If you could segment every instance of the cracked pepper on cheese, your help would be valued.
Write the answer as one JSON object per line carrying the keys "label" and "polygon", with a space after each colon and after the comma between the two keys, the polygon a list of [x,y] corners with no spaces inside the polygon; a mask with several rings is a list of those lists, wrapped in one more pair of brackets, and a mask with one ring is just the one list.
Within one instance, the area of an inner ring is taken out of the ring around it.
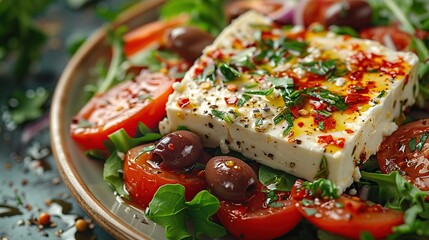
{"label": "cracked pepper on cheese", "polygon": [[167,119],[160,123],[160,130],[164,133],[174,130],[180,126],[184,126],[201,136],[205,147],[220,147],[224,153],[232,150],[240,152],[245,156],[266,165],[308,180],[323,177],[332,180],[342,191],[360,177],[358,166],[377,150],[384,137],[397,129],[395,121],[406,107],[413,104],[417,95],[417,55],[410,53],[393,51],[373,41],[338,35],[317,28],[307,29],[296,27],[289,29],[281,28],[257,13],[249,12],[236,20],[220,34],[213,44],[205,49],[203,55],[186,74],[182,82],[176,84],[167,104]]}

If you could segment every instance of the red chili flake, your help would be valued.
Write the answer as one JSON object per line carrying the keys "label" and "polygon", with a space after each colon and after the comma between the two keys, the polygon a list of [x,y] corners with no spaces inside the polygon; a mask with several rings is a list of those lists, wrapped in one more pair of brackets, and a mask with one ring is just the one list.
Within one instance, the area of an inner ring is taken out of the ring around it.
{"label": "red chili flake", "polygon": [[174,149],[174,144],[173,143],[169,143],[167,146],[169,150],[173,151]]}
{"label": "red chili flake", "polygon": [[352,38],[351,37],[350,35],[349,35],[343,35],[343,40],[346,41]]}
{"label": "red chili flake", "polygon": [[302,128],[304,125],[304,123],[303,122],[299,122],[297,123],[298,127]]}
{"label": "red chili flake", "polygon": [[224,56],[224,55],[221,50],[222,49],[217,49],[212,52],[208,53],[208,56],[214,59],[222,60]]}
{"label": "red chili flake", "polygon": [[343,148],[345,143],[345,138],[339,138],[335,139],[331,136],[333,135],[321,135],[323,136],[318,136],[318,143],[320,144],[329,145],[333,145],[339,147],[339,148]]}
{"label": "red chili flake", "polygon": [[351,72],[350,79],[354,80],[359,81],[363,78],[363,71],[357,70],[359,71],[354,71],[352,74]]}
{"label": "red chili flake", "polygon": [[349,93],[345,98],[345,103],[350,104],[363,103],[367,103],[370,99],[370,97],[363,95],[359,93]]}
{"label": "red chili flake", "polygon": [[349,134],[353,134],[355,132],[353,130],[349,129],[345,129],[344,131]]}
{"label": "red chili flake", "polygon": [[300,117],[299,111],[299,107],[291,107],[290,110],[293,115],[295,118]]}
{"label": "red chili flake", "polygon": [[177,104],[178,104],[180,108],[185,108],[188,104],[189,106],[190,101],[189,98],[180,98],[177,100]]}
{"label": "red chili flake", "polygon": [[234,105],[238,102],[238,98],[235,96],[230,96],[232,97],[228,97],[224,98],[225,101],[227,105]]}

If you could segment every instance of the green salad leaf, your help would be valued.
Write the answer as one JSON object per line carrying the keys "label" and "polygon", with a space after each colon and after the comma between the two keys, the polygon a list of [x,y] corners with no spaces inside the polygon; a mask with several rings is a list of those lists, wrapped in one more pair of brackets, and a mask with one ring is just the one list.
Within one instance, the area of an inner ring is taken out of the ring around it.
{"label": "green salad leaf", "polygon": [[266,186],[269,186],[270,189],[273,188],[276,190],[283,191],[291,191],[292,188],[297,178],[297,177],[294,176],[283,171],[274,169],[264,165],[260,165],[262,166],[259,169],[258,176],[261,183]]}
{"label": "green salad leaf", "polygon": [[[206,235],[210,237],[221,237],[226,235],[226,230],[221,226],[209,220],[210,217],[216,213],[219,208],[220,204],[219,200],[208,192],[209,191],[204,190],[199,193],[190,201],[186,202],[184,195],[185,189],[181,184],[166,184],[158,189],[149,205],[149,209],[146,216],[153,221],[161,225],[165,228],[167,239],[192,239],[192,237],[199,237],[202,235]],[[193,223],[194,230],[194,234],[192,235],[187,231],[186,219]]]}
{"label": "green salad leaf", "polygon": [[123,160],[118,156],[118,152],[114,151],[107,159],[104,164],[103,173],[103,177],[104,181],[108,183],[113,189],[115,192],[121,196],[128,197],[128,195],[123,188],[123,180],[121,175],[120,174],[121,169],[122,171],[123,164]]}
{"label": "green salad leaf", "polygon": [[377,191],[376,192],[375,201],[383,204],[387,207],[393,209],[404,211],[405,214],[404,219],[404,224],[394,228],[394,234],[388,237],[390,239],[402,239],[405,235],[412,234],[416,234],[419,236],[429,236],[429,231],[427,227],[429,226],[429,204],[426,200],[429,196],[429,192],[419,190],[405,179],[396,171],[389,174],[361,172],[362,178],[376,183]]}
{"label": "green salad leaf", "polygon": [[190,24],[198,27],[214,36],[218,35],[223,29],[226,25],[226,19],[224,11],[224,0],[179,0],[181,1],[173,0],[168,0],[163,6],[161,10],[160,14],[162,18],[167,19],[184,13],[189,15],[190,18],[189,23]]}

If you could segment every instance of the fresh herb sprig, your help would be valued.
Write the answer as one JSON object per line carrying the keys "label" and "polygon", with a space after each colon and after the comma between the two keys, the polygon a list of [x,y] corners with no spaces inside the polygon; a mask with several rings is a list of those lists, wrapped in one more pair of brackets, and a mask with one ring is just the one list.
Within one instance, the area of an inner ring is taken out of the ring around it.
{"label": "fresh herb sprig", "polygon": [[326,197],[332,199],[338,198],[339,197],[338,192],[338,190],[333,182],[330,180],[322,178],[320,178],[312,182],[307,181],[303,183],[303,188],[309,190],[311,195],[314,196],[319,196],[323,198]]}

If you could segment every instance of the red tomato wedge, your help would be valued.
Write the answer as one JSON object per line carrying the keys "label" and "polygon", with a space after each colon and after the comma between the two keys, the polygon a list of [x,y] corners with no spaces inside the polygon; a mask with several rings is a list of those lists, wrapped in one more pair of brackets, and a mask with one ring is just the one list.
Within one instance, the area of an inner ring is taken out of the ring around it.
{"label": "red tomato wedge", "polygon": [[373,27],[362,30],[359,34],[361,38],[369,39],[377,41],[384,45],[390,46],[389,45],[389,40],[391,40],[397,50],[406,50],[409,45],[410,45],[411,41],[411,37],[406,33],[393,26],[380,26],[376,27]]}
{"label": "red tomato wedge", "polygon": [[163,39],[169,29],[182,25],[189,19],[186,15],[180,15],[180,16],[167,20],[161,20],[146,24],[124,35],[123,39],[125,43],[124,50],[126,55],[130,56],[139,51],[143,49],[152,43],[157,42]]}
{"label": "red tomato wedge", "polygon": [[131,136],[134,136],[139,122],[146,124],[149,128],[156,128],[159,122],[166,115],[165,106],[169,96],[173,91],[172,86],[174,80],[161,73],[140,72],[142,73],[132,81],[125,81],[115,86],[103,94],[94,96],[80,111],[73,119],[71,127],[71,137],[85,149],[105,149],[103,142],[108,139],[109,135],[122,128]]}
{"label": "red tomato wedge", "polygon": [[142,151],[146,146],[150,146],[150,144],[138,146],[129,150],[125,157],[123,171],[124,169],[124,182],[126,189],[129,193],[133,201],[134,202],[143,206],[143,207],[147,207],[159,187],[166,184],[182,184],[185,188],[185,197],[188,202],[199,192],[203,190],[207,187],[203,170],[195,170],[191,173],[177,173],[172,171],[168,171],[161,168],[154,162],[152,161],[152,151]]}
{"label": "red tomato wedge", "polygon": [[397,170],[409,181],[421,190],[425,191],[429,190],[429,143],[427,140],[429,133],[429,119],[424,119],[401,126],[391,135],[386,138],[380,146],[377,154],[377,158],[380,168],[383,173],[388,173]]}
{"label": "red tomato wedge", "polygon": [[260,185],[256,194],[248,203],[240,204],[225,201],[221,201],[221,205],[217,213],[217,215],[224,227],[234,236],[240,239],[273,239],[281,236],[293,229],[300,221],[302,217],[298,210],[293,205],[288,192],[283,192],[278,194],[280,207],[269,207],[266,203],[266,193],[261,192],[262,188]]}
{"label": "red tomato wedge", "polygon": [[392,227],[402,224],[404,216],[402,212],[386,208],[378,204],[363,201],[356,197],[349,196],[344,194],[336,199],[325,199],[309,196],[307,190],[302,189],[303,181],[297,180],[292,191],[292,198],[300,213],[310,222],[319,228],[326,231],[349,238],[355,239],[359,239],[360,233],[365,232],[370,232],[374,238],[382,238],[392,233]]}

